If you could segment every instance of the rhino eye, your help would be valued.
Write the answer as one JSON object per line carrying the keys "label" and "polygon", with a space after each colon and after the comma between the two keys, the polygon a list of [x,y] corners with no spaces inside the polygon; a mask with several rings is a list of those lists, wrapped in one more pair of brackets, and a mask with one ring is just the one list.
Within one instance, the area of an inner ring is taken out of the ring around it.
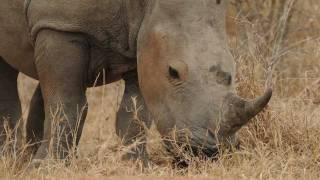
{"label": "rhino eye", "polygon": [[180,79],[180,77],[179,73],[175,68],[171,67],[169,67],[169,74],[172,79],[176,80]]}

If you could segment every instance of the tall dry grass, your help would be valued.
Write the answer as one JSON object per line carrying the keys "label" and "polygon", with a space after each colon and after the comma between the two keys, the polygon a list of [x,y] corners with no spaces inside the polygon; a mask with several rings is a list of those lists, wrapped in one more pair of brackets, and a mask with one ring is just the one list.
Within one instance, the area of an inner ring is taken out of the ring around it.
{"label": "tall dry grass", "polygon": [[[70,166],[65,167],[63,163],[48,159],[40,169],[31,172],[25,171],[25,166],[20,165],[22,160],[27,162],[21,155],[24,149],[0,157],[0,178],[10,179],[14,178],[75,179],[82,177],[92,177],[99,178],[112,175],[138,175],[173,176],[177,175],[192,176],[207,176],[219,179],[316,179],[320,178],[320,1],[313,0],[234,0],[229,8],[228,23],[228,30],[231,50],[236,60],[238,72],[237,77],[237,90],[240,95],[247,98],[251,98],[263,92],[265,88],[271,86],[275,90],[273,98],[268,108],[238,133],[241,144],[241,149],[232,153],[225,153],[215,162],[207,161],[194,158],[187,169],[173,169],[170,163],[171,157],[165,153],[161,145],[159,137],[154,128],[150,131],[149,144],[149,150],[153,163],[153,167],[142,170],[140,163],[121,161],[121,156],[127,148],[121,146],[121,141],[116,137],[114,127],[115,114],[123,89],[122,82],[94,89],[89,90],[89,112],[83,135],[81,140],[77,158],[72,159]],[[29,100],[36,82],[22,76],[19,83],[23,108],[24,119],[26,118]],[[14,144],[15,139],[7,141]]]}

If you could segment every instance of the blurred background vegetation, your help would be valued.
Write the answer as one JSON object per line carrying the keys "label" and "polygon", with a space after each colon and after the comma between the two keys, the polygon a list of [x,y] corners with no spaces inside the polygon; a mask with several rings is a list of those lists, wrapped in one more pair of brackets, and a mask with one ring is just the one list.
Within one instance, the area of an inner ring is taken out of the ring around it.
{"label": "blurred background vegetation", "polygon": [[[319,86],[319,71],[320,61],[319,57],[320,43],[320,2],[317,0],[232,0],[229,7],[228,20],[228,32],[230,39],[230,44],[233,53],[239,63],[247,63],[254,72],[242,71],[241,68],[242,64],[239,64],[241,76],[246,72],[251,74],[244,74],[246,78],[260,79],[266,76],[266,86],[273,86],[277,92],[278,97],[288,98],[300,95],[305,96],[311,96],[311,94],[305,94],[306,86]],[[320,87],[309,87],[313,97],[318,96],[316,91]],[[240,76],[239,83],[247,83]],[[251,86],[242,88],[246,93]],[[248,79],[253,83],[257,83],[252,79]]]}

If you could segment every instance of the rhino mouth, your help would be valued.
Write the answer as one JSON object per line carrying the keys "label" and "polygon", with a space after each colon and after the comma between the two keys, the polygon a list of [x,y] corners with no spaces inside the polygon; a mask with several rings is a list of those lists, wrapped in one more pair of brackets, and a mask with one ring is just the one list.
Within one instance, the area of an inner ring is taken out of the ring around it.
{"label": "rhino mouth", "polygon": [[[178,145],[179,147],[178,153],[177,152],[175,149],[178,147],[174,147],[170,144],[165,146],[167,151],[172,154],[174,154],[178,156],[184,156],[197,157],[195,156],[209,158],[214,158],[218,155],[219,151],[219,149],[217,146],[207,147],[196,146],[186,145]],[[180,154],[178,155],[176,154]]]}
{"label": "rhino mouth", "polygon": [[177,147],[173,148],[172,145],[165,145],[167,152],[174,155],[173,159],[172,164],[173,167],[182,168],[187,168],[192,161],[192,158],[197,157],[202,159],[216,161],[218,158],[219,152],[219,148],[216,146],[210,147],[190,146],[181,145],[181,146],[178,151],[180,152],[176,153],[178,152],[174,150]]}
{"label": "rhino mouth", "polygon": [[218,159],[219,155],[219,146],[213,142],[204,141],[207,143],[199,143],[200,141],[196,139],[190,139],[189,142],[184,139],[184,140],[179,139],[181,140],[179,142],[170,140],[164,140],[164,146],[166,150],[169,154],[173,156],[173,160],[172,163],[173,167],[184,168],[188,167],[193,158],[195,157],[206,160],[212,160],[214,161]]}

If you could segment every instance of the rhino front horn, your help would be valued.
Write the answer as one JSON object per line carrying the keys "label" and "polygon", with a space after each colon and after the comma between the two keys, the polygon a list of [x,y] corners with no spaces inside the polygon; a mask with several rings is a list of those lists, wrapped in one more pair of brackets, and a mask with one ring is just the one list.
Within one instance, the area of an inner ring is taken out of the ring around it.
{"label": "rhino front horn", "polygon": [[239,128],[244,125],[252,118],[265,108],[266,106],[269,102],[272,96],[272,91],[273,90],[269,89],[263,95],[255,99],[247,101],[233,94],[229,96],[227,106],[228,111],[225,114],[225,119],[228,124],[232,126],[234,125]]}
{"label": "rhino front horn", "polygon": [[272,96],[272,90],[270,89],[268,89],[262,96],[257,98],[254,100],[248,101],[245,103],[244,116],[244,120],[249,120],[259,113],[259,112],[263,110],[269,102]]}

